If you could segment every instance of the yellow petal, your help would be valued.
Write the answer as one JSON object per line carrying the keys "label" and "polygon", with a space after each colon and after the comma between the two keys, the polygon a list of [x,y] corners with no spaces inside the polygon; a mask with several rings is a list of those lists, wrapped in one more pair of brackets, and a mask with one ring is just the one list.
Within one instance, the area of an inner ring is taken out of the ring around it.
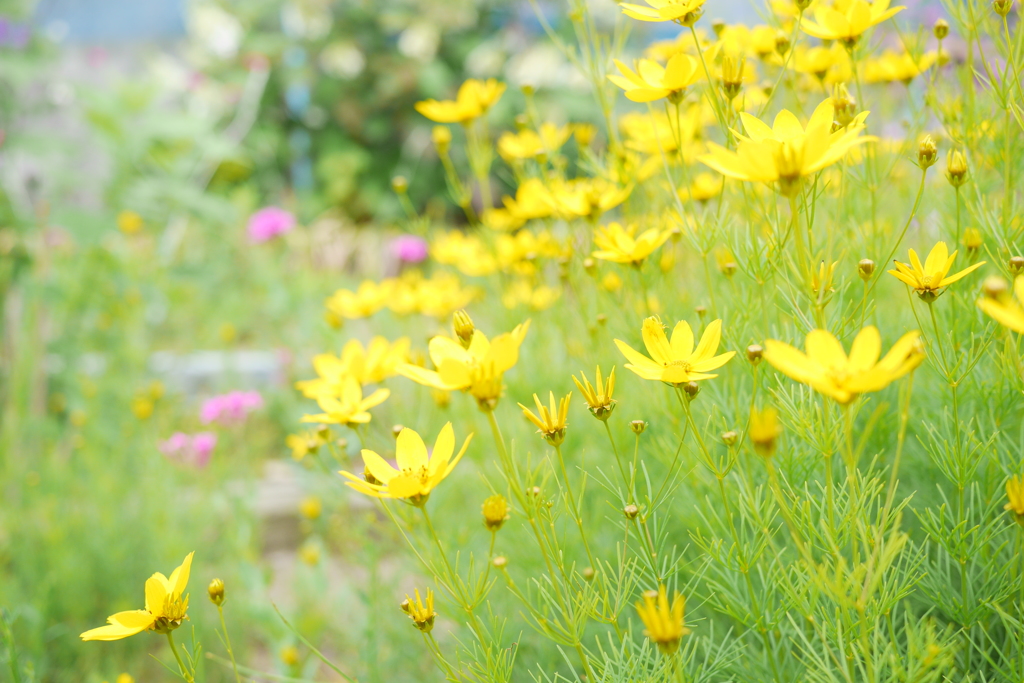
{"label": "yellow petal", "polygon": [[657,318],[650,317],[644,320],[642,327],[642,337],[648,352],[653,360],[663,364],[671,362],[673,360],[671,347],[665,334],[664,329],[661,323]]}
{"label": "yellow petal", "polygon": [[825,367],[843,367],[847,362],[847,356],[840,343],[832,334],[824,330],[816,329],[808,333],[805,345],[807,355]]}
{"label": "yellow petal", "polygon": [[364,464],[366,468],[374,478],[381,482],[386,483],[399,474],[398,470],[393,467],[382,457],[374,451],[367,449],[363,449],[361,453]]}
{"label": "yellow petal", "polygon": [[699,343],[692,356],[693,362],[705,360],[713,356],[716,352],[720,343],[721,335],[721,319],[716,319],[709,324],[702,335]]}
{"label": "yellow petal", "polygon": [[851,371],[859,371],[866,370],[874,366],[881,354],[881,337],[877,328],[873,326],[868,326],[861,330],[852,343],[849,359],[849,366]]}
{"label": "yellow petal", "polygon": [[171,596],[179,596],[183,594],[189,580],[191,563],[194,555],[194,550],[185,557],[182,564],[174,570],[168,580]]}
{"label": "yellow petal", "polygon": [[416,471],[427,465],[428,459],[426,446],[418,433],[409,428],[403,428],[397,437],[396,448],[396,458],[399,470],[408,471]]}
{"label": "yellow petal", "polygon": [[693,352],[694,336],[690,325],[685,321],[679,321],[673,330],[670,343],[672,353],[675,358],[682,359],[689,358]]}

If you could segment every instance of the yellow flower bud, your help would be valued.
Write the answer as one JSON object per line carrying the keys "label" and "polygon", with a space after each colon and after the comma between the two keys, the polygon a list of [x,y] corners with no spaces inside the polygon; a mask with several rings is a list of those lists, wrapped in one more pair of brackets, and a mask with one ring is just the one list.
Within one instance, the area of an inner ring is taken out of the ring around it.
{"label": "yellow flower bud", "polygon": [[764,351],[763,347],[758,344],[752,344],[747,347],[746,352],[747,357],[750,362],[755,365],[759,364],[762,359]]}
{"label": "yellow flower bud", "polygon": [[407,179],[404,176],[398,175],[391,178],[391,186],[394,192],[401,195],[407,193],[409,184]]}
{"label": "yellow flower bud", "polygon": [[459,340],[463,347],[468,349],[472,340],[475,330],[474,323],[466,311],[460,309],[453,314],[453,327],[455,335]]}
{"label": "yellow flower bud", "polygon": [[962,151],[958,150],[950,150],[947,159],[947,165],[946,176],[949,182],[953,187],[958,188],[964,184],[967,180],[968,172],[968,166],[966,158]]}
{"label": "yellow flower bud", "polygon": [[1016,256],[1012,256],[1008,261],[1009,270],[1015,275],[1017,275],[1024,271],[1024,257],[1018,255]]}
{"label": "yellow flower bud", "polygon": [[432,141],[439,155],[444,156],[449,150],[452,139],[452,135],[450,129],[446,126],[439,126],[432,128]]}
{"label": "yellow flower bud", "polygon": [[949,26],[948,22],[940,18],[934,23],[933,30],[934,36],[940,41],[946,38],[949,32]]}
{"label": "yellow flower bud", "polygon": [[863,259],[858,262],[858,274],[862,280],[867,280],[871,277],[875,270],[876,265],[874,261],[870,259]]}
{"label": "yellow flower bud", "polygon": [[220,578],[215,578],[208,584],[208,594],[209,598],[213,604],[220,606],[225,602],[225,588],[224,583]]}
{"label": "yellow flower bud", "polygon": [[497,531],[510,517],[508,504],[505,498],[500,495],[494,495],[487,498],[482,505],[482,512],[485,525],[489,531]]}
{"label": "yellow flower bud", "polygon": [[623,513],[627,519],[633,520],[638,516],[639,512],[639,508],[634,504],[627,504],[623,509]]}
{"label": "yellow flower bud", "polygon": [[630,422],[630,426],[635,435],[636,434],[639,435],[643,433],[647,427],[647,422],[640,420],[635,420]]}
{"label": "yellow flower bud", "polygon": [[936,163],[938,150],[937,145],[934,139],[930,134],[926,134],[919,140],[918,157],[918,164],[920,168],[927,169]]}

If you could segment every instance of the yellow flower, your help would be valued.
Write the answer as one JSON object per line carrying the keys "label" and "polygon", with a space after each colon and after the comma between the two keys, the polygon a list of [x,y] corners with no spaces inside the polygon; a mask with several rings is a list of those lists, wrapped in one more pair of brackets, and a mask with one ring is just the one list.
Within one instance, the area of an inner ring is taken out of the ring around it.
{"label": "yellow flower", "polygon": [[941,294],[939,290],[961,279],[986,263],[982,261],[952,275],[947,275],[958,252],[954,251],[950,256],[946,243],[940,241],[933,247],[923,266],[915,250],[909,249],[910,264],[894,261],[896,269],[887,272],[914,289],[920,298],[930,304]]}
{"label": "yellow flower", "polygon": [[421,436],[412,429],[404,428],[400,431],[396,441],[396,457],[398,469],[393,467],[374,451],[363,449],[361,453],[368,476],[361,478],[342,470],[342,474],[347,480],[346,485],[364,494],[379,498],[403,499],[417,506],[423,505],[434,488],[449,475],[465,452],[472,438],[472,433],[467,437],[457,455],[453,458],[455,439],[450,421],[443,427],[435,441],[433,449],[429,455]]}
{"label": "yellow flower", "polygon": [[860,137],[867,112],[862,112],[846,127],[832,133],[834,110],[831,100],[827,99],[816,108],[806,128],[801,125],[795,115],[787,110],[780,111],[771,128],[752,115],[740,113],[747,136],[737,133],[739,140],[737,151],[733,152],[714,143],[708,143],[710,153],[698,157],[699,161],[728,177],[750,182],[775,183],[784,196],[793,196],[800,190],[803,179],[839,161],[856,145],[875,140],[872,136]]}
{"label": "yellow flower", "polygon": [[302,516],[310,520],[314,520],[320,517],[322,513],[322,502],[317,496],[310,496],[301,501],[299,508]]}
{"label": "yellow flower", "polygon": [[622,187],[602,178],[578,178],[570,181],[556,181],[551,184],[550,193],[556,213],[568,220],[580,217],[597,221],[601,214],[608,211],[624,202],[632,192],[632,186]]}
{"label": "yellow flower", "polygon": [[313,358],[313,365],[318,375],[317,379],[296,382],[295,387],[310,399],[323,395],[338,395],[342,390],[345,378],[351,376],[363,385],[378,383],[395,375],[397,366],[407,362],[410,343],[408,338],[400,338],[392,344],[382,337],[373,337],[365,349],[359,340],[353,339],[345,344],[339,357],[332,354],[319,354]]}
{"label": "yellow flower", "polygon": [[[987,296],[977,300],[977,306],[985,313],[1004,326],[1016,332],[1024,334],[1024,308],[1021,304],[1024,300],[1024,275],[1018,275],[1014,281],[1014,292],[1016,299],[1011,298],[1008,292],[995,296]],[[1006,290],[1005,281],[997,280],[1002,283],[1002,289]]]}
{"label": "yellow flower", "polygon": [[325,305],[330,312],[340,317],[350,319],[359,319],[369,317],[384,307],[392,293],[392,287],[384,283],[376,283],[368,280],[363,282],[355,292],[345,289],[339,289],[325,301]]}
{"label": "yellow flower", "polygon": [[838,265],[838,261],[833,262],[828,266],[824,260],[819,263],[819,268],[817,272],[812,271],[810,274],[810,290],[817,296],[821,294],[823,289],[826,293],[834,291],[833,284],[833,278],[836,266]]}
{"label": "yellow flower", "polygon": [[881,337],[876,327],[868,326],[859,332],[852,345],[848,357],[837,338],[827,331],[818,329],[809,332],[806,339],[806,353],[780,341],[770,339],[765,342],[764,358],[776,369],[796,381],[803,383],[843,404],[849,403],[860,394],[879,391],[917,367],[925,357],[919,341],[920,332],[914,331],[903,335],[883,358],[879,359],[881,351]]}
{"label": "yellow flower", "polygon": [[537,408],[536,414],[522,404],[518,404],[523,411],[524,416],[538,428],[538,433],[542,434],[543,438],[554,446],[558,446],[563,442],[567,424],[568,409],[571,397],[571,392],[560,400],[556,409],[555,399],[553,392],[549,392],[549,408],[543,405],[535,393],[533,397]]}
{"label": "yellow flower", "polygon": [[644,591],[642,601],[637,602],[636,609],[645,627],[643,634],[656,644],[663,654],[669,655],[676,651],[683,636],[690,633],[684,622],[685,598],[676,592],[670,605],[665,587],[661,584],[657,590]]}
{"label": "yellow flower", "polygon": [[1017,476],[1013,476],[1006,484],[1006,493],[1008,498],[1008,502],[1004,507],[1005,510],[1011,511],[1019,517],[1024,516],[1024,478]]}
{"label": "yellow flower", "polygon": [[419,383],[436,389],[469,391],[483,408],[493,408],[501,394],[503,373],[513,367],[518,360],[519,349],[529,328],[529,319],[509,333],[502,334],[489,341],[481,330],[476,330],[467,349],[458,342],[442,335],[431,339],[428,346],[430,357],[437,369],[433,371],[411,364],[400,365],[397,369],[398,373]]}
{"label": "yellow flower", "polygon": [[439,101],[431,99],[418,102],[414,105],[416,110],[428,119],[440,123],[465,123],[484,115],[492,105],[498,101],[506,88],[505,84],[492,79],[481,81],[474,79],[468,79],[460,87],[455,100]]}
{"label": "yellow flower", "polygon": [[143,218],[137,213],[133,211],[123,210],[117,216],[117,224],[120,231],[127,235],[133,235],[141,231],[144,226]]}
{"label": "yellow flower", "polygon": [[115,683],[135,683],[135,679],[131,675],[127,673],[121,673],[117,678]]}
{"label": "yellow flower", "polygon": [[600,366],[597,366],[595,379],[596,389],[581,370],[580,375],[582,382],[573,375],[573,380],[583,395],[589,410],[594,416],[603,421],[608,420],[617,402],[613,397],[615,382],[615,367],[613,367],[607,378],[607,383],[603,382]]}
{"label": "yellow flower", "polygon": [[426,591],[426,597],[425,602],[421,597],[417,588],[415,591],[415,599],[411,598],[407,594],[405,599],[400,605],[401,609],[408,615],[417,629],[425,633],[429,633],[432,630],[437,613],[434,610],[433,604],[434,598],[432,590],[428,588]]}
{"label": "yellow flower", "polygon": [[572,131],[568,126],[557,126],[549,121],[540,125],[539,131],[525,130],[516,133],[506,132],[499,137],[497,145],[499,154],[506,160],[515,159],[529,159],[544,154],[551,154],[559,150],[567,141]]}
{"label": "yellow flower", "polygon": [[131,403],[131,409],[136,418],[142,421],[146,420],[153,415],[155,407],[153,400],[147,396],[136,396]]}
{"label": "yellow flower", "polygon": [[368,410],[384,402],[390,395],[390,390],[382,388],[378,389],[368,396],[364,398],[362,388],[355,378],[348,376],[341,381],[339,391],[334,394],[322,394],[317,396],[316,400],[319,406],[325,413],[304,416],[301,421],[329,424],[339,424],[343,425],[364,424],[371,421],[371,416]]}
{"label": "yellow flower", "polygon": [[622,279],[614,272],[610,272],[602,279],[601,284],[602,288],[611,293],[615,293],[621,289],[623,285]]}
{"label": "yellow flower", "polygon": [[703,203],[717,196],[721,193],[723,183],[720,177],[707,172],[701,172],[696,175],[688,188],[681,188],[680,193],[681,197],[691,199]]}
{"label": "yellow flower", "polygon": [[776,441],[783,431],[778,419],[778,411],[771,406],[761,411],[755,407],[751,410],[748,434],[754,446],[755,452],[764,457],[771,457],[775,450]]}
{"label": "yellow flower", "polygon": [[938,54],[933,51],[926,52],[917,58],[906,52],[896,52],[888,49],[880,57],[866,60],[863,64],[863,78],[865,83],[892,82],[901,82],[907,85],[916,77],[934,65],[938,58]]}
{"label": "yellow flower", "polygon": [[485,500],[482,506],[482,513],[485,525],[488,530],[495,531],[499,530],[504,523],[510,518],[508,502],[502,495],[492,495]]}
{"label": "yellow flower", "polygon": [[294,646],[289,645],[283,648],[280,653],[281,662],[288,666],[295,666],[299,664],[300,658],[298,649]]}
{"label": "yellow flower", "polygon": [[325,444],[326,440],[319,429],[296,434],[287,435],[285,442],[288,447],[292,450],[292,456],[295,460],[300,461],[307,455],[316,453],[320,446]]}
{"label": "yellow flower", "polygon": [[652,22],[673,21],[689,27],[700,18],[704,11],[703,7],[705,0],[645,0],[649,7],[634,4],[624,3],[620,5],[624,14],[632,18],[643,21]]}
{"label": "yellow flower", "polygon": [[639,59],[636,73],[618,60],[614,61],[621,75],[609,75],[608,79],[623,89],[628,100],[636,102],[649,102],[665,98],[674,103],[680,101],[686,88],[703,79],[704,73],[698,60],[686,54],[680,53],[671,57],[664,67],[650,59]]}
{"label": "yellow flower", "polygon": [[167,577],[158,572],[152,575],[145,583],[145,609],[120,612],[108,617],[108,625],[84,632],[80,636],[83,641],[97,640],[106,641],[119,640],[147,630],[165,634],[179,627],[182,621],[187,619],[188,595],[183,595],[189,578],[191,564],[194,553],[189,553],[181,564]]}
{"label": "yellow flower", "polygon": [[818,3],[814,10],[814,22],[804,17],[800,23],[801,29],[809,35],[824,40],[835,40],[847,45],[853,45],[866,30],[892,17],[904,9],[902,6],[890,8],[890,0],[874,0],[870,3],[865,0],[849,0],[844,7],[838,3],[834,6],[826,3]]}
{"label": "yellow flower", "polygon": [[721,336],[721,320],[716,320],[708,324],[695,350],[693,331],[687,321],[679,321],[673,330],[670,343],[665,334],[664,326],[658,317],[647,317],[642,325],[642,336],[650,358],[636,351],[624,342],[616,339],[615,344],[631,363],[624,366],[645,379],[662,381],[677,387],[689,382],[717,377],[709,372],[722,366],[736,354],[733,350],[716,356]]}
{"label": "yellow flower", "polygon": [[663,245],[671,235],[671,231],[651,228],[636,236],[636,228],[634,224],[625,227],[614,221],[606,226],[601,226],[595,231],[594,242],[598,249],[591,254],[595,258],[625,264],[639,265],[652,253]]}

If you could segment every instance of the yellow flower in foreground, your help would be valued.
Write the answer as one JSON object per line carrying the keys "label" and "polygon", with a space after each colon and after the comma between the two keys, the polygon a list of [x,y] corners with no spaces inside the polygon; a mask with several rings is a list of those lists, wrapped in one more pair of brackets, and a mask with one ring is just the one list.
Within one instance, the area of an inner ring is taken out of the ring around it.
{"label": "yellow flower in foreground", "polygon": [[921,332],[915,331],[903,335],[883,358],[879,359],[881,351],[881,337],[876,327],[868,326],[861,330],[853,342],[848,357],[837,338],[827,331],[818,329],[810,331],[806,338],[806,353],[780,341],[768,339],[765,343],[764,358],[776,369],[796,381],[803,383],[843,404],[848,403],[861,394],[878,391],[916,368],[925,359],[919,340]]}
{"label": "yellow flower in foreground", "polygon": [[657,590],[644,591],[642,601],[637,602],[636,609],[645,627],[644,635],[656,644],[663,654],[672,654],[678,647],[682,637],[690,633],[684,622],[685,598],[676,592],[670,605],[665,587],[661,585]]}
{"label": "yellow flower in foreground", "polygon": [[368,396],[364,398],[362,388],[355,378],[349,376],[342,380],[339,393],[331,395],[320,395],[316,397],[317,403],[324,413],[304,416],[301,421],[329,424],[340,424],[344,425],[363,424],[371,422],[371,416],[368,410],[384,402],[390,395],[390,390],[382,388],[378,389]]}
{"label": "yellow flower in foreground", "polygon": [[357,491],[378,498],[402,499],[419,506],[424,504],[435,487],[448,476],[465,452],[472,438],[472,433],[467,437],[457,455],[453,458],[455,439],[450,421],[443,427],[435,441],[433,449],[429,455],[421,436],[412,429],[404,428],[400,431],[396,441],[397,470],[375,452],[367,449],[361,451],[367,476],[359,477],[344,471],[340,472],[347,480],[346,484]]}
{"label": "yellow flower in foreground", "polygon": [[834,106],[829,98],[816,107],[806,128],[801,125],[795,115],[787,110],[780,111],[771,128],[755,117],[741,112],[746,136],[739,134],[738,150],[734,152],[714,143],[708,143],[709,153],[698,157],[699,161],[726,176],[744,181],[776,184],[780,193],[786,196],[793,196],[800,190],[803,179],[841,160],[854,146],[876,140],[871,136],[860,137],[868,111],[858,114],[849,125],[833,133]]}
{"label": "yellow flower in foreground", "polygon": [[673,102],[680,101],[686,88],[703,79],[704,75],[699,61],[688,54],[678,53],[670,58],[664,67],[654,60],[640,59],[635,72],[618,60],[614,61],[621,75],[609,75],[608,79],[623,89],[628,100],[636,102],[649,102],[665,98]]}
{"label": "yellow flower in foreground", "polygon": [[[1003,291],[992,296],[983,297],[977,301],[977,306],[985,313],[1004,326],[1016,332],[1024,334],[1024,285],[1024,275],[1019,275],[1014,282],[1014,292],[1016,299],[1011,298],[1008,291]],[[1005,282],[999,278],[993,278],[1000,286],[1000,290],[1007,290]]]}
{"label": "yellow flower in foreground", "polygon": [[1005,510],[1011,511],[1019,517],[1024,516],[1024,478],[1014,475],[1006,484],[1006,493],[1008,498],[1008,502],[1004,507]]}
{"label": "yellow flower in foreground", "polygon": [[665,243],[671,235],[671,231],[651,228],[636,236],[636,227],[632,225],[625,227],[614,221],[606,226],[601,226],[595,231],[594,242],[598,249],[591,254],[595,258],[620,263],[638,265],[646,258]]}
{"label": "yellow flower in foreground", "polygon": [[814,11],[814,22],[804,17],[800,23],[801,29],[809,35],[824,40],[833,40],[841,42],[845,45],[853,45],[866,30],[890,18],[906,8],[902,6],[890,8],[890,0],[875,0],[869,3],[865,0],[849,0],[842,12],[834,6],[824,3],[817,4]]}
{"label": "yellow flower in foreground", "polygon": [[545,440],[554,446],[558,446],[563,442],[567,424],[568,409],[571,397],[571,392],[560,400],[556,408],[554,393],[549,391],[549,408],[543,405],[536,394],[533,395],[537,410],[536,414],[522,404],[518,404],[523,411],[524,416],[538,428],[538,433],[542,434]]}
{"label": "yellow flower in foreground", "polygon": [[503,373],[513,367],[518,360],[519,349],[529,328],[529,319],[509,333],[501,334],[490,341],[478,328],[474,333],[468,348],[464,348],[459,342],[443,336],[433,337],[429,343],[429,355],[437,370],[433,371],[411,364],[400,365],[397,369],[397,373],[421,384],[446,391],[458,390],[469,391],[483,408],[493,408],[501,394]]}
{"label": "yellow flower in foreground", "polygon": [[465,123],[481,116],[500,98],[506,88],[505,84],[492,79],[481,81],[474,79],[468,79],[460,87],[455,100],[438,101],[431,99],[418,102],[414,105],[416,110],[428,119],[440,123]]}
{"label": "yellow flower in foreground", "polygon": [[671,341],[665,335],[664,326],[658,317],[647,317],[642,325],[642,336],[650,358],[636,351],[624,342],[616,339],[615,344],[630,362],[626,367],[644,379],[658,380],[677,386],[693,381],[718,377],[708,372],[722,366],[736,354],[733,350],[716,356],[721,336],[721,320],[716,320],[708,324],[695,350],[693,331],[687,321],[679,321],[672,332]]}
{"label": "yellow flower in foreground", "polygon": [[674,21],[683,25],[690,26],[700,18],[704,11],[703,7],[705,0],[646,0],[648,7],[634,4],[624,3],[620,5],[624,14],[632,18],[643,21],[651,22]]}
{"label": "yellow flower in foreground", "polygon": [[108,641],[119,640],[147,630],[165,634],[179,627],[182,621],[187,619],[188,596],[183,594],[188,582],[191,564],[194,553],[188,553],[182,564],[167,577],[158,572],[152,575],[145,583],[145,609],[120,612],[108,617],[108,625],[84,632],[80,636],[83,641],[95,640]]}
{"label": "yellow flower in foreground", "polygon": [[777,438],[782,434],[782,428],[778,418],[778,411],[771,406],[761,411],[755,407],[751,410],[748,434],[756,452],[763,457],[770,457],[774,454]]}
{"label": "yellow flower in foreground", "polygon": [[597,365],[595,378],[596,390],[584,373],[580,372],[582,382],[573,375],[573,381],[582,393],[591,413],[600,420],[606,421],[611,414],[617,402],[613,397],[615,382],[615,367],[613,367],[607,378],[607,382],[602,381],[601,367]]}
{"label": "yellow flower in foreground", "polygon": [[895,261],[895,270],[886,271],[914,289],[920,298],[930,304],[943,292],[937,291],[964,277],[987,262],[983,261],[973,265],[953,275],[947,275],[958,252],[954,251],[950,256],[946,243],[940,241],[933,247],[923,266],[915,250],[909,249],[910,264]]}

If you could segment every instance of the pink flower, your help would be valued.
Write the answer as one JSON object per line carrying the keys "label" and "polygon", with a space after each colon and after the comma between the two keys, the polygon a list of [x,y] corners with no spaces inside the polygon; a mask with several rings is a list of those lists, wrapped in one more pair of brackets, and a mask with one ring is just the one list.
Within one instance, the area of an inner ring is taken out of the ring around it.
{"label": "pink flower", "polygon": [[193,435],[191,446],[194,458],[194,464],[198,467],[202,468],[208,464],[213,450],[217,442],[217,435],[210,432],[201,432]]}
{"label": "pink flower", "polygon": [[214,422],[226,424],[233,424],[242,422],[249,413],[262,407],[263,403],[262,395],[255,391],[246,392],[237,391],[226,394],[215,396],[207,400],[201,407],[200,418],[205,425]]}
{"label": "pink flower", "polygon": [[291,230],[296,224],[296,220],[293,214],[283,209],[271,206],[259,210],[250,217],[247,228],[250,241],[257,243],[265,242]]}
{"label": "pink flower", "polygon": [[209,432],[201,432],[191,436],[181,432],[177,432],[168,439],[158,445],[159,450],[171,461],[181,464],[189,465],[198,468],[203,468],[208,464],[217,440],[217,436]]}
{"label": "pink flower", "polygon": [[424,261],[428,255],[428,244],[424,239],[414,235],[403,235],[391,241],[390,246],[393,255],[402,262],[411,263],[418,263]]}

